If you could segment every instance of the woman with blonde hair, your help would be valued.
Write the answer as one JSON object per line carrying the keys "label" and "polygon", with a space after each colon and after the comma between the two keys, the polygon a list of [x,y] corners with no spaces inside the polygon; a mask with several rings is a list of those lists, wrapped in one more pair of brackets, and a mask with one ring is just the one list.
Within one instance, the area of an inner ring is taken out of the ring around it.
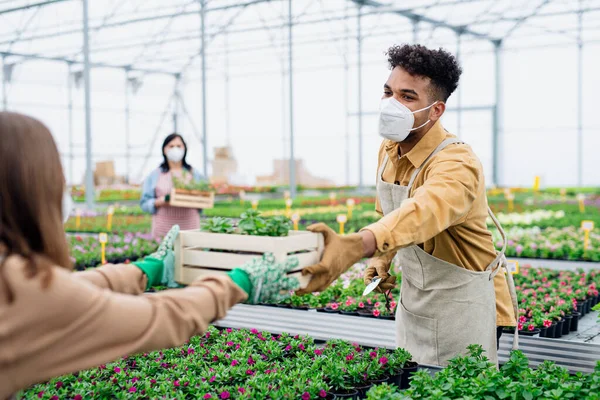
{"label": "woman with blonde hair", "polygon": [[210,323],[223,317],[229,308],[241,301],[259,302],[267,301],[296,286],[296,281],[285,276],[285,269],[271,261],[265,270],[263,262],[253,262],[234,270],[226,276],[200,279],[183,289],[168,290],[155,294],[143,294],[146,288],[171,281],[173,264],[172,243],[179,231],[176,225],[154,255],[134,264],[108,265],[81,272],[73,272],[63,222],[68,215],[68,196],[58,151],[49,130],[37,120],[20,114],[0,112],[0,399],[6,399],[19,390],[50,378],[100,365],[126,355],[181,345],[193,335],[201,334]]}

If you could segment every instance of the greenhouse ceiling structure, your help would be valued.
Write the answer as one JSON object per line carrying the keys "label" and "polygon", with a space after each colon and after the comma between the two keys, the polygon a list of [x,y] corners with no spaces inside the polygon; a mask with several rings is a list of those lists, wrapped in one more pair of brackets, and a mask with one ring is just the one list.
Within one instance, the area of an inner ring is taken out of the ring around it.
{"label": "greenhouse ceiling structure", "polygon": [[[202,170],[208,174],[208,141],[213,133],[209,128],[207,80],[217,69],[222,70],[228,54],[245,55],[242,64],[249,68],[272,52],[278,61],[272,74],[282,85],[281,112],[286,113],[283,129],[285,151],[289,160],[289,181],[293,195],[296,187],[294,169],[297,117],[295,74],[298,68],[319,68],[313,65],[301,67],[299,53],[309,46],[314,50],[314,57],[329,65],[333,64],[345,73],[345,121],[346,131],[344,168],[347,180],[351,164],[350,143],[358,155],[358,185],[363,187],[363,119],[376,112],[363,106],[363,68],[374,59],[373,47],[365,42],[379,37],[402,36],[409,41],[448,47],[461,59],[468,54],[487,52],[491,56],[493,99],[479,104],[463,104],[460,91],[455,97],[453,105],[459,131],[462,114],[479,110],[491,114],[491,181],[500,186],[504,182],[500,165],[505,155],[503,143],[505,98],[502,91],[508,77],[503,70],[503,57],[508,49],[538,49],[562,47],[574,50],[568,60],[575,72],[575,97],[568,101],[576,110],[576,136],[577,184],[582,186],[583,128],[584,53],[586,48],[600,42],[600,0],[221,0],[0,0],[0,55],[2,63],[2,107],[12,110],[11,87],[18,84],[13,77],[21,66],[37,62],[49,62],[64,65],[71,97],[74,82],[81,86],[84,96],[85,145],[87,205],[93,207],[93,142],[98,136],[92,116],[95,102],[89,75],[97,70],[122,71],[124,92],[131,95],[142,82],[161,76],[171,80],[174,99],[162,119],[171,121],[175,131],[182,119],[193,115],[198,122],[192,126],[202,147]],[[182,89],[193,77],[198,77],[200,92],[199,108],[190,109],[182,99]],[[130,127],[125,130],[127,175],[131,175],[131,162]],[[317,49],[330,44],[337,46],[337,51],[326,54]],[[73,127],[70,125],[70,148],[65,158],[73,158]],[[235,64],[232,60],[224,75],[235,73]],[[70,100],[67,108],[72,121],[73,104]],[[150,141],[152,147],[160,133],[158,129]],[[233,118],[227,112],[225,125]],[[128,120],[128,105],[124,117]]]}

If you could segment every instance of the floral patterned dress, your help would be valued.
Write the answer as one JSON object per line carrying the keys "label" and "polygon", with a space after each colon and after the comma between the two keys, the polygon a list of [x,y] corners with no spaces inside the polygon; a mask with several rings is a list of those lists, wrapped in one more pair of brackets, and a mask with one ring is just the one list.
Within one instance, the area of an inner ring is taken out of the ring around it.
{"label": "floral patterned dress", "polygon": [[[177,207],[172,207],[167,204],[158,208],[152,219],[152,237],[160,239],[166,235],[173,225],[178,224],[181,230],[192,230],[200,228],[200,216],[197,209],[193,209]],[[156,198],[161,198],[166,195],[170,194],[173,187],[173,176],[188,181],[193,179],[190,173],[183,175],[179,172],[170,171],[165,173],[161,172],[158,179],[155,191]]]}

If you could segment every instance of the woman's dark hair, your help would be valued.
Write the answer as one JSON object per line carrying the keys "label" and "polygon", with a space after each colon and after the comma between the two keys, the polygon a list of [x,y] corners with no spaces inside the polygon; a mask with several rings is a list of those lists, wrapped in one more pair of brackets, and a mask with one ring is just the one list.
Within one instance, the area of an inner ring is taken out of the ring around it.
{"label": "woman's dark hair", "polygon": [[161,147],[162,151],[163,158],[163,162],[160,166],[161,172],[169,172],[169,167],[168,160],[165,153],[165,147],[172,141],[178,137],[183,143],[184,147],[184,156],[182,160],[182,164],[184,169],[191,171],[192,169],[191,165],[188,164],[186,160],[187,152],[187,145],[184,139],[180,134],[176,133],[172,133],[166,137]]}

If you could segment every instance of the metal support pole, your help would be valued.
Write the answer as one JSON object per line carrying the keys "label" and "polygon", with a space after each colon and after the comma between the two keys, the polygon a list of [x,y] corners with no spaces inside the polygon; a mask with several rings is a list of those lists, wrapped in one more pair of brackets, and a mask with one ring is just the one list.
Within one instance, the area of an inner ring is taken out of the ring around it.
{"label": "metal support pole", "polygon": [[493,182],[496,186],[500,186],[503,184],[502,179],[501,169],[503,154],[502,132],[503,128],[502,117],[502,41],[499,40],[494,43],[495,65],[495,102],[493,124],[493,157],[492,170]]}
{"label": "metal support pole", "polygon": [[226,31],[224,34],[224,74],[225,96],[225,122],[226,144],[229,147],[231,143],[230,118],[230,87],[229,64],[229,48],[228,35]]}
{"label": "metal support pole", "polygon": [[[457,133],[456,133],[459,138],[461,137],[462,125],[462,87],[459,83],[457,90]],[[456,58],[460,63],[461,49],[461,42],[462,34],[458,32],[457,37],[457,43]]]}
{"label": "metal support pole", "polygon": [[68,65],[68,78],[67,82],[68,98],[68,125],[69,147],[69,183],[72,184],[74,183],[74,148],[73,133],[74,129],[73,122],[73,84],[72,65],[70,62]]}
{"label": "metal support pole", "polygon": [[413,29],[413,44],[417,44],[418,43],[419,25],[419,20],[417,19],[412,19]]}
{"label": "metal support pole", "polygon": [[7,88],[8,80],[6,76],[6,57],[2,55],[2,80],[3,106],[3,110],[7,112],[8,104],[8,99]]}
{"label": "metal support pole", "polygon": [[289,170],[290,175],[289,179],[290,187],[290,195],[293,199],[296,195],[296,177],[294,151],[294,125],[293,102],[293,50],[292,46],[293,44],[292,39],[293,19],[292,0],[288,0],[288,56],[289,90],[289,117],[290,139],[290,147]]}
{"label": "metal support pole", "polygon": [[203,154],[203,169],[204,177],[208,179],[208,162],[207,139],[207,106],[206,102],[207,98],[206,93],[206,56],[205,51],[206,39],[205,24],[206,4],[206,0],[200,0],[201,34],[201,49],[200,51],[202,75],[202,130],[203,134],[202,138]]}
{"label": "metal support pole", "polygon": [[89,210],[94,209],[94,179],[92,165],[92,145],[91,122],[91,93],[90,70],[89,28],[88,9],[88,0],[83,0],[83,44],[84,66],[84,87],[85,109],[85,121],[86,143],[86,186],[85,190],[86,204]]}
{"label": "metal support pole", "polygon": [[363,151],[362,124],[363,120],[362,107],[362,31],[361,27],[362,9],[359,5],[357,16],[357,79],[358,115],[358,153],[359,175],[358,187],[359,191],[363,189]]}
{"label": "metal support pole", "polygon": [[[348,61],[349,45],[348,39],[350,34],[348,27],[347,19],[344,20],[345,28],[345,51],[343,56],[344,62],[344,102],[345,110],[344,114],[345,138],[345,181],[347,186],[350,186],[350,138],[349,115],[350,110],[349,97],[349,63]],[[348,3],[346,3],[345,14],[346,18],[348,15]]]}
{"label": "metal support pole", "polygon": [[577,183],[578,187],[583,187],[583,51],[582,28],[582,20],[583,16],[582,7],[582,0],[579,0],[578,25],[578,32],[577,39],[578,43],[577,60],[577,138]]}
{"label": "metal support pole", "polygon": [[178,73],[175,76],[175,82],[173,100],[173,113],[172,117],[173,131],[175,133],[179,133],[179,119],[181,100],[181,95],[180,91],[181,83],[181,77]]}
{"label": "metal support pole", "polygon": [[130,84],[129,80],[130,76],[130,70],[126,68],[125,73],[125,147],[126,169],[126,173],[125,178],[127,183],[129,183],[130,175],[131,171],[130,154],[131,147],[130,140]]}

